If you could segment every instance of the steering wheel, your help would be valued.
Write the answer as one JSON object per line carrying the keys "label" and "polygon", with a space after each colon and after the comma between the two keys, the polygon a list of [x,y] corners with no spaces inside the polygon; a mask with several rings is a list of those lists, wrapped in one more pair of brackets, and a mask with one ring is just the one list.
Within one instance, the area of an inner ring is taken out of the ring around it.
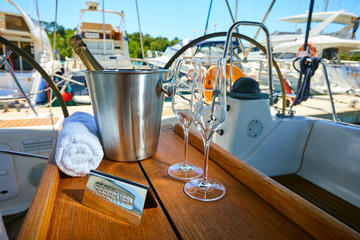
{"label": "steering wheel", "polygon": [[48,84],[51,88],[57,98],[65,118],[69,116],[69,115],[65,101],[64,101],[59,90],[54,82],[41,66],[34,60],[32,56],[31,56],[26,52],[12,43],[6,39],[0,36],[0,42],[13,52],[20,56],[33,67],[38,71]]}
{"label": "steering wheel", "polygon": [[[216,32],[218,33],[213,33],[202,36],[191,41],[191,42],[184,46],[175,53],[166,64],[163,69],[169,69],[175,60],[180,56],[188,49],[203,41],[211,38],[218,37],[226,36],[228,32]],[[274,58],[272,59],[274,68],[275,68],[278,75],[282,93],[282,113],[285,114],[286,106],[286,96],[285,85],[284,80],[278,65]],[[267,51],[265,47],[255,40],[247,36],[237,33],[233,33],[233,37],[243,39],[251,43],[257,47],[266,55],[266,51]]]}

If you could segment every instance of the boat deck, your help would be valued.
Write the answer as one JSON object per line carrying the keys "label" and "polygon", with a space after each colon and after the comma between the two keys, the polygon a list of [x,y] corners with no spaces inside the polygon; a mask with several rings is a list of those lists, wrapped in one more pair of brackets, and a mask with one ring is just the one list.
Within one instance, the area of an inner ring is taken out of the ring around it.
{"label": "boat deck", "polygon": [[26,119],[0,120],[0,128],[5,128],[22,127],[39,126],[43,126],[52,125],[56,123],[59,119],[59,117],[56,117],[52,118],[48,117],[46,118],[34,118]]}
{"label": "boat deck", "polygon": [[273,179],[280,183],[297,194],[310,202],[355,230],[360,232],[360,208],[357,207],[349,203],[329,192],[323,189],[301,177],[295,174],[286,175],[273,177]]}
{"label": "boat deck", "polygon": [[[183,132],[179,124],[174,127],[168,125],[162,127],[157,153],[152,158],[137,162],[117,162],[104,159],[98,170],[133,181],[149,185],[153,191],[158,206],[144,209],[140,225],[135,227],[100,212],[96,211],[81,204],[81,200],[86,182],[86,178],[76,178],[68,177],[59,172],[58,168],[50,161],[46,167],[36,195],[26,217],[18,239],[135,239],[274,239],[337,239],[341,238],[352,239],[360,238],[360,234],[349,228],[271,179],[252,168],[213,143],[210,150],[209,176],[222,182],[227,187],[227,193],[224,198],[213,202],[202,202],[194,200],[185,195],[183,191],[184,182],[169,177],[167,173],[167,167],[182,160],[182,152],[183,140],[180,136]],[[203,148],[201,136],[190,130],[189,160],[197,164],[203,164],[203,153],[198,150]]]}
{"label": "boat deck", "polygon": [[[295,115],[323,118],[326,119],[332,119],[332,113],[331,106],[328,95],[319,95],[317,96],[310,97],[307,101],[303,102],[299,105],[293,107],[294,112],[295,110]],[[344,122],[351,123],[360,123],[360,97],[356,96],[343,94],[333,95],[333,99],[336,111],[339,119]]]}

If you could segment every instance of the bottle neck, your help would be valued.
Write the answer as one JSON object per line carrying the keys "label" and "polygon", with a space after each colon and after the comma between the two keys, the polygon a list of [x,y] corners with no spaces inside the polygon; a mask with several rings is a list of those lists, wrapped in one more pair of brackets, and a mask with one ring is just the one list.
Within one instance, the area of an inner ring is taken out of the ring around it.
{"label": "bottle neck", "polygon": [[83,47],[77,52],[75,51],[80,58],[84,64],[87,70],[91,71],[104,70],[104,69],[91,53],[87,47]]}
{"label": "bottle neck", "polygon": [[87,69],[87,70],[91,71],[104,70],[104,69],[91,53],[82,38],[78,35],[74,35],[69,39],[69,43],[72,48],[73,48],[75,53],[79,56],[82,61]]}

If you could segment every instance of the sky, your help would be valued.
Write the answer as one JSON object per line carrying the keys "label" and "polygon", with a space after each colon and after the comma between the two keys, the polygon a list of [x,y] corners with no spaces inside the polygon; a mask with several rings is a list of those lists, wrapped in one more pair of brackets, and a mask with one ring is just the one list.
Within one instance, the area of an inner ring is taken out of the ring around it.
{"label": "sky", "polygon": [[[143,34],[148,34],[153,37],[165,37],[171,40],[178,36],[179,39],[190,38],[195,38],[204,35],[206,21],[209,10],[210,0],[137,0],[141,30]],[[57,23],[67,28],[76,28],[79,22],[79,14],[81,8],[86,8],[86,0],[12,0],[18,5],[27,13],[31,16],[37,19],[36,2],[39,10],[40,20],[49,22],[55,21],[56,3],[57,1]],[[278,18],[300,14],[305,14],[310,5],[310,0],[276,0],[274,5],[265,23],[265,24],[271,32],[282,30],[285,31],[294,31],[299,28],[305,29],[306,24],[298,25],[278,22]],[[262,21],[272,1],[273,0],[238,0],[238,6],[236,11],[236,0],[228,0],[234,16],[237,11],[237,21]],[[117,11],[124,11],[125,15],[125,30],[129,33],[139,32],[139,25],[136,7],[136,0],[98,0],[100,10],[104,5],[105,9]],[[212,8],[209,19],[208,33],[224,31],[227,31],[232,24],[232,21],[225,0],[213,0]],[[360,0],[337,0],[333,1],[329,0],[328,11],[332,11],[344,9],[359,16],[360,14]],[[95,22],[102,22],[102,13],[85,13],[84,17],[84,21]],[[110,23],[114,26],[119,25],[120,17],[116,15],[105,15],[105,22]],[[240,33],[250,36],[254,36],[257,29],[249,27],[240,27]],[[315,0],[314,8],[314,12],[323,11],[325,4],[323,0]],[[0,10],[9,10],[16,11],[12,5],[2,0],[0,0]],[[360,40],[360,29],[356,36]],[[264,35],[260,35],[259,39],[263,38]]]}

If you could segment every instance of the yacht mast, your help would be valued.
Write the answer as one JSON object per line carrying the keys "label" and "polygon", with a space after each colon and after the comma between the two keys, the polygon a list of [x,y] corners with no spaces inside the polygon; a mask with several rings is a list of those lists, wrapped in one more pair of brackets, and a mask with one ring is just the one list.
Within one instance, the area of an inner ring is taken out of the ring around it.
{"label": "yacht mast", "polygon": [[135,0],[137,12],[138,21],[139,29],[140,41],[142,53],[142,59],[146,58],[145,57],[143,43],[142,36],[141,25],[140,21],[139,12],[137,0]]}
{"label": "yacht mast", "polygon": [[102,7],[103,23],[103,46],[104,52],[103,50],[104,57],[104,61],[106,58],[106,38],[105,23],[105,13],[104,0],[102,2]]}
{"label": "yacht mast", "polygon": [[305,36],[305,40],[303,49],[306,51],[308,46],[308,40],[310,29],[311,22],[313,10],[314,2],[314,0],[311,0],[310,2],[310,6],[308,15],[306,31]]}
{"label": "yacht mast", "polygon": [[[304,51],[307,51],[308,45],[308,40],[310,29],[311,22],[313,9],[314,4],[314,0],[311,0],[310,3],[309,11],[308,15],[306,31],[305,36],[305,41],[303,47]],[[301,72],[299,78],[297,88],[299,91],[301,84],[303,75]]]}

